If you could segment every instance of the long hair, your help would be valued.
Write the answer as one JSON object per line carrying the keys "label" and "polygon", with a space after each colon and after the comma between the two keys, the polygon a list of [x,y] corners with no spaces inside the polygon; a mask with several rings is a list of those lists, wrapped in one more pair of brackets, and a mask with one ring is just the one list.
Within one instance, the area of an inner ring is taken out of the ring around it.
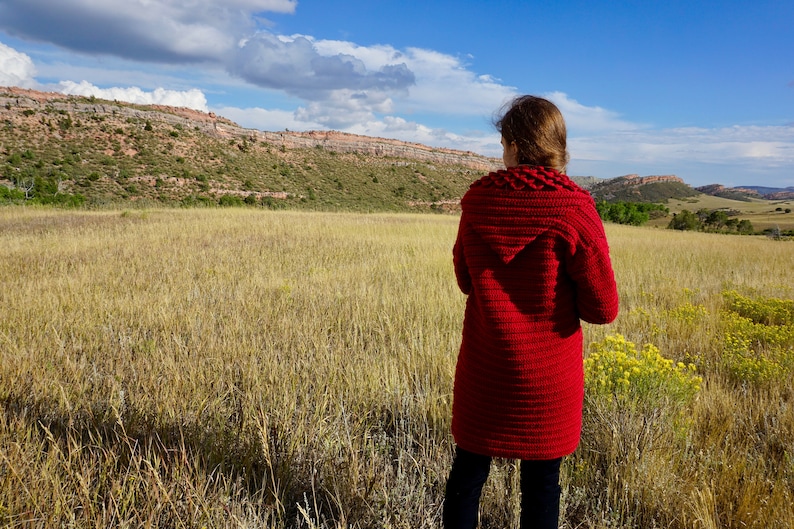
{"label": "long hair", "polygon": [[566,128],[563,116],[555,105],[546,99],[530,95],[516,97],[503,107],[502,117],[495,120],[494,125],[508,143],[515,142],[518,147],[518,164],[536,165],[553,168],[564,173],[569,159]]}

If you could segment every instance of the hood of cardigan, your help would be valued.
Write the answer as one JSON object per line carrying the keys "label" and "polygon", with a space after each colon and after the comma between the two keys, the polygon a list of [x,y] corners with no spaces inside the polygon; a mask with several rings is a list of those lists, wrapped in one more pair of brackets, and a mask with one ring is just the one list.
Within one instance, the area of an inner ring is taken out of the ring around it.
{"label": "hood of cardigan", "polygon": [[553,228],[558,227],[568,220],[572,212],[594,202],[591,196],[562,173],[552,169],[535,166],[520,166],[490,173],[472,184],[461,201],[463,218],[506,264],[540,235]]}

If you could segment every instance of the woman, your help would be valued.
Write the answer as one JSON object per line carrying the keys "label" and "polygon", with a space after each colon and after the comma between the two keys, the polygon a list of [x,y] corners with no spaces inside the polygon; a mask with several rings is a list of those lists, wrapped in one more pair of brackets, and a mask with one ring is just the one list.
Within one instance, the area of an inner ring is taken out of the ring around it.
{"label": "woman", "polygon": [[564,174],[568,159],[565,123],[559,110],[547,100],[530,95],[516,98],[495,125],[502,135],[504,170],[493,172],[473,183],[461,201],[462,214],[453,254],[456,277],[460,289],[468,296],[454,386],[452,431],[457,447],[447,486],[443,517],[445,528],[474,528],[477,522],[480,495],[493,457],[521,459],[521,528],[558,528],[560,491],[559,474],[561,458],[575,451],[580,439],[584,388],[581,320],[602,325],[615,320],[618,310],[618,296],[603,227],[591,197]]}

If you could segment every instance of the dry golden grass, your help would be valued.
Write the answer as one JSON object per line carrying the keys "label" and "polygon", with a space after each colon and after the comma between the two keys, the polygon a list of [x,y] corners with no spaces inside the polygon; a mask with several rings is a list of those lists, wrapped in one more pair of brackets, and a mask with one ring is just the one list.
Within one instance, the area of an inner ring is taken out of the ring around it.
{"label": "dry golden grass", "polygon": [[[437,527],[452,445],[449,430],[451,389],[464,302],[455,285],[450,258],[458,218],[449,216],[322,214],[244,210],[165,210],[122,212],[68,212],[17,208],[0,211],[0,527]],[[563,527],[786,528],[794,526],[794,401],[790,379],[759,386],[735,382],[721,363],[720,320],[724,289],[791,300],[794,244],[763,239],[612,226],[607,227],[623,309],[614,325],[585,328],[588,342],[619,332],[637,344],[654,343],[667,358],[696,363],[705,383],[698,397],[675,418],[662,407],[650,410],[588,401],[582,447],[564,465]],[[515,465],[503,461],[494,467],[483,501],[483,527],[517,526]],[[704,307],[692,316],[687,304]]]}

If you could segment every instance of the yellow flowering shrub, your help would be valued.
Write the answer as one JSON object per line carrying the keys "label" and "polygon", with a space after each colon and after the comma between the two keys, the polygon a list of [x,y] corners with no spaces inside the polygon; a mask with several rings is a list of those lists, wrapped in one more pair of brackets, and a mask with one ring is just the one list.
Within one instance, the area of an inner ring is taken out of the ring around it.
{"label": "yellow flowering shrub", "polygon": [[749,319],[753,322],[769,326],[789,326],[794,325],[794,300],[790,300],[775,298],[763,298],[754,299],[740,294],[734,290],[724,291],[722,297],[726,300],[727,310]]}
{"label": "yellow flowering shrub", "polygon": [[739,381],[759,384],[788,377],[794,372],[794,301],[774,298],[762,298],[754,299],[741,295],[734,291],[727,291],[722,293],[726,301],[726,308],[721,315],[721,322],[723,330],[723,359],[730,375]]}
{"label": "yellow flowering shrub", "polygon": [[654,405],[664,400],[683,404],[689,402],[700,389],[702,378],[696,374],[696,367],[692,364],[677,363],[662,356],[658,348],[652,344],[646,344],[638,351],[635,344],[619,334],[607,336],[602,342],[593,343],[584,364],[585,369],[586,389],[590,396],[618,399],[623,402],[631,402]]}
{"label": "yellow flowering shrub", "polygon": [[667,316],[674,319],[690,325],[697,323],[701,321],[708,316],[708,311],[703,305],[697,304],[693,304],[690,302],[685,302],[684,304],[667,311],[666,310]]}

